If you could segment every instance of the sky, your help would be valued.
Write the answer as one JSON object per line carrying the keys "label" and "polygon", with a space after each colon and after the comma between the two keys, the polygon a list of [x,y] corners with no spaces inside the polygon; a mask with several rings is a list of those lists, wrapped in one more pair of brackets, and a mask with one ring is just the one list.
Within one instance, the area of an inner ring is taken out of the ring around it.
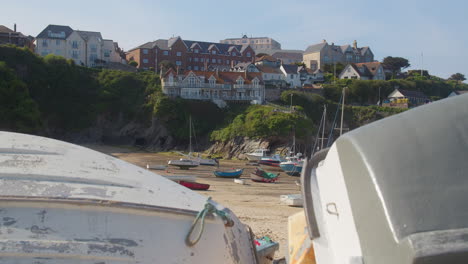
{"label": "sky", "polygon": [[308,45],[319,43],[324,39],[339,45],[350,44],[356,39],[358,46],[369,46],[373,52],[376,60],[380,61],[387,56],[407,58],[412,66],[408,69],[426,69],[432,75],[447,78],[452,74],[459,72],[468,77],[468,1],[458,0],[435,1],[431,0],[397,0],[383,1],[357,0],[351,1],[331,0],[243,0],[229,1],[199,0],[195,1],[181,0],[166,1],[154,0],[85,0],[75,1],[53,0],[32,0],[14,1],[0,0],[2,8],[0,24],[12,28],[14,23],[18,24],[16,29],[26,35],[37,36],[48,24],[67,25],[76,30],[99,31],[105,39],[114,39],[125,51],[158,38],[166,39],[175,36],[180,36],[184,39],[217,42],[224,38],[240,37],[244,34],[255,37],[263,36],[270,37],[281,43],[283,49],[306,49]]}

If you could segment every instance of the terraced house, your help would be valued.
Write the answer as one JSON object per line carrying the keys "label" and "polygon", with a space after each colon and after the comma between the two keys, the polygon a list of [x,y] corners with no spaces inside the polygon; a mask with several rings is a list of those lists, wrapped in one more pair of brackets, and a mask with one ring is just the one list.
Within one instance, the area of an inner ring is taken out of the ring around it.
{"label": "terraced house", "polygon": [[182,71],[187,70],[201,71],[212,70],[227,71],[236,64],[243,62],[253,62],[255,57],[255,51],[249,46],[227,44],[199,41],[184,40],[180,37],[175,37],[167,40],[161,39],[151,42],[146,43],[128,51],[126,57],[129,61],[133,60],[137,62],[139,68],[146,69],[154,68],[159,71],[162,62],[166,62],[171,64],[176,68]]}
{"label": "terraced house", "polygon": [[233,72],[211,71],[184,71],[184,73],[179,73],[171,67],[163,76],[161,80],[163,93],[169,96],[176,97],[181,97],[185,99],[210,100],[217,102],[222,101],[240,101],[256,103],[261,103],[264,99],[264,85],[261,72]]}

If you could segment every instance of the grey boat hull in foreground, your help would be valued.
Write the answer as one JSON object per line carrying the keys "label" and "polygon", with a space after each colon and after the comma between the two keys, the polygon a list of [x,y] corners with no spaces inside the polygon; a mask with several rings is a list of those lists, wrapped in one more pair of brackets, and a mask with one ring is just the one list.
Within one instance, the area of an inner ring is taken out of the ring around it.
{"label": "grey boat hull in foreground", "polygon": [[306,164],[302,175],[304,200],[309,229],[313,242],[317,264],[350,263],[382,264],[407,263],[431,264],[448,263],[468,263],[468,161],[468,95],[462,95],[415,108],[405,112],[373,123],[345,134],[336,141],[331,148],[320,153]]}

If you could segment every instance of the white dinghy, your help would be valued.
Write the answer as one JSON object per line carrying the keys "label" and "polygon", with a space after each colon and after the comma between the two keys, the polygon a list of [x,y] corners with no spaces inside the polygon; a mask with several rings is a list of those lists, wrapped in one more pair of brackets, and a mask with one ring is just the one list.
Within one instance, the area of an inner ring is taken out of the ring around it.
{"label": "white dinghy", "polygon": [[79,146],[41,137],[0,131],[0,248],[0,262],[5,263],[119,263],[152,263],[257,263],[255,249],[249,228],[240,222],[236,216],[227,209],[180,185],[144,169],[106,155]]}

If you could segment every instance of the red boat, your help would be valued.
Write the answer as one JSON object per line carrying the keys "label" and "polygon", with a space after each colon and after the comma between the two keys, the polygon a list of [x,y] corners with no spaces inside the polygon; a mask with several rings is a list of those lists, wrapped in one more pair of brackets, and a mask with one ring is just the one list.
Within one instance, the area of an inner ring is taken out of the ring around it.
{"label": "red boat", "polygon": [[251,180],[255,182],[259,182],[272,183],[277,181],[279,177],[279,173],[275,174],[276,173],[270,173],[265,171],[260,168],[256,168],[256,170],[252,173],[250,175]]}
{"label": "red boat", "polygon": [[210,186],[209,184],[205,184],[201,183],[191,182],[179,180],[178,183],[192,190],[208,190]]}

